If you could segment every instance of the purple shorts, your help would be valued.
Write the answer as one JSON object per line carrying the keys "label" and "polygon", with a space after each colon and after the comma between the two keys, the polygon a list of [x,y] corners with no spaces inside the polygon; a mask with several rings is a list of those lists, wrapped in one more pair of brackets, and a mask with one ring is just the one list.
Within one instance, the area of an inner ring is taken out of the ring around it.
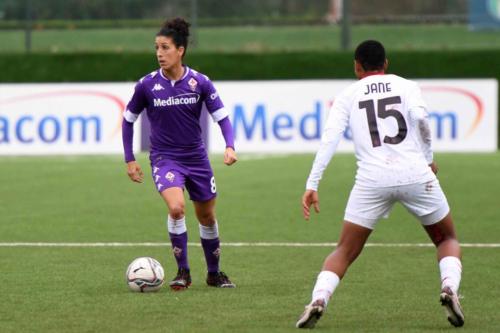
{"label": "purple shorts", "polygon": [[190,196],[190,200],[200,202],[208,201],[216,196],[216,188],[215,179],[208,159],[204,160],[186,161],[175,161],[167,158],[163,158],[155,161],[152,165],[152,176],[159,194],[168,188],[175,187],[186,188]]}

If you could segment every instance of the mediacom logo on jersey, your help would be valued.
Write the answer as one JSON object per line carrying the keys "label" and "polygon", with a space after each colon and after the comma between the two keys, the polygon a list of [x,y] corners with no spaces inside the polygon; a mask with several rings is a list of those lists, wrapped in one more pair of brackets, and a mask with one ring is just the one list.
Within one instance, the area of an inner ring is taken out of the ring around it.
{"label": "mediacom logo on jersey", "polygon": [[175,106],[178,105],[186,105],[195,104],[199,102],[200,96],[201,95],[193,93],[189,93],[187,94],[183,94],[175,96],[171,96],[166,99],[156,98],[153,101],[154,108],[155,107]]}

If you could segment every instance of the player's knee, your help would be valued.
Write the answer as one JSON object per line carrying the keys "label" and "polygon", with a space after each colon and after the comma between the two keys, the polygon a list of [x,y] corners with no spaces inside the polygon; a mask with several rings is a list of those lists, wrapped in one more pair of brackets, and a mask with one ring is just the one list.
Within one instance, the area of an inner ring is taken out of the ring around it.
{"label": "player's knee", "polygon": [[201,224],[205,226],[211,226],[215,224],[216,222],[215,214],[212,212],[208,212],[204,213],[198,214],[198,219],[200,223]]}
{"label": "player's knee", "polygon": [[457,243],[458,245],[458,241],[454,235],[452,235],[440,234],[439,237],[433,238],[432,240],[436,247],[438,247],[444,244],[450,244]]}
{"label": "player's knee", "polygon": [[452,241],[457,241],[456,236],[453,230],[454,229],[446,228],[441,224],[435,224],[426,227],[426,230],[432,241],[435,245],[436,246],[440,246],[443,242]]}
{"label": "player's knee", "polygon": [[182,204],[176,204],[169,207],[169,213],[172,218],[178,220],[176,219],[180,219],[185,216],[183,215],[185,214],[184,205]]}

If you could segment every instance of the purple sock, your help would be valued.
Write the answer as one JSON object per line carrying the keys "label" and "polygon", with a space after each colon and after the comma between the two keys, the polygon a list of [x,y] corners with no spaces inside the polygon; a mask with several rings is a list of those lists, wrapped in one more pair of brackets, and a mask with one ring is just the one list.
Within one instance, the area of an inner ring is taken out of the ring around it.
{"label": "purple sock", "polygon": [[187,256],[187,242],[188,238],[187,235],[187,231],[181,234],[177,234],[169,233],[170,238],[172,246],[172,250],[175,258],[177,262],[178,268],[183,268],[189,270],[189,266]]}
{"label": "purple sock", "polygon": [[208,239],[200,238],[201,242],[204,252],[207,264],[207,268],[209,273],[215,273],[219,271],[220,244],[219,237],[212,239]]}

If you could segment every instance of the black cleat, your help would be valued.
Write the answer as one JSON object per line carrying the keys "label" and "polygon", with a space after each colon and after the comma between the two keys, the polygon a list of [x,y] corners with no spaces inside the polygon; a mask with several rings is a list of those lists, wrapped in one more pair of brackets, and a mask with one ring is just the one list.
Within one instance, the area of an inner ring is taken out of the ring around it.
{"label": "black cleat", "polygon": [[183,268],[179,268],[176,276],[169,284],[171,289],[176,291],[183,290],[187,289],[191,284],[191,280],[190,271],[187,269]]}
{"label": "black cleat", "polygon": [[447,316],[448,321],[455,327],[460,327],[464,325],[464,316],[458,297],[449,287],[444,287],[440,295],[440,300],[441,304],[444,308]]}
{"label": "black cleat", "polygon": [[296,325],[297,328],[305,328],[312,329],[323,314],[325,310],[325,303],[323,299],[319,299],[306,306],[304,311],[297,322]]}
{"label": "black cleat", "polygon": [[220,288],[235,288],[236,286],[235,284],[231,282],[227,275],[223,272],[220,271],[216,273],[209,273],[208,272],[206,281],[207,285]]}

